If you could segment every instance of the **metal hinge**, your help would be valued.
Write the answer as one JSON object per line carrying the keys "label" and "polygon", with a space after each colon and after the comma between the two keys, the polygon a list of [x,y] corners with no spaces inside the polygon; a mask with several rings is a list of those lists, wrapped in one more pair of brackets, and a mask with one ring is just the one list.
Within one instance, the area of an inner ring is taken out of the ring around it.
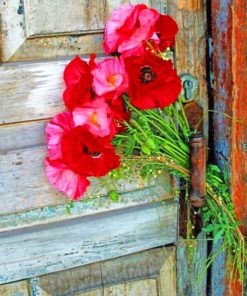
{"label": "metal hinge", "polygon": [[213,63],[213,51],[214,53],[213,41],[212,37],[209,37],[208,40],[208,51],[209,67],[209,85],[211,89],[214,89],[214,80]]}

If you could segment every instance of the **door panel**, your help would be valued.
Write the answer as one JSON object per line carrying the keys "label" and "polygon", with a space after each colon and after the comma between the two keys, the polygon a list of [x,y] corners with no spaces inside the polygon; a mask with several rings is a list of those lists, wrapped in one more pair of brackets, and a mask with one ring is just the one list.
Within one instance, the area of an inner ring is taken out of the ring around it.
{"label": "door panel", "polygon": [[[0,286],[0,295],[8,296],[21,291],[23,295],[39,295],[34,291],[39,291],[43,295],[72,295],[77,292],[83,295],[100,295],[108,293],[114,295],[130,295],[139,291],[140,287],[145,287],[151,296],[155,287],[156,295],[176,295],[174,272],[176,268],[174,253],[168,258],[170,268],[154,249],[145,255],[148,263],[143,263],[141,269],[146,270],[143,266],[147,266],[149,273],[142,277],[136,277],[134,273],[139,273],[137,261],[132,257],[131,277],[106,281],[106,275],[110,272],[110,279],[119,273],[111,262],[103,280],[100,273],[101,286],[93,285],[85,287],[80,286],[85,279],[94,280],[93,273],[77,278],[80,274],[84,275],[93,266],[101,266],[100,272],[106,270],[107,262],[94,263],[95,262],[177,242],[177,205],[171,187],[170,176],[166,174],[148,183],[143,183],[139,176],[118,184],[118,189],[121,194],[120,202],[114,203],[107,198],[106,191],[97,187],[97,180],[93,180],[86,199],[76,203],[69,216],[66,212],[67,198],[49,185],[44,175],[43,160],[45,156],[45,125],[50,118],[64,109],[61,98],[64,87],[62,75],[65,66],[74,54],[103,53],[102,44],[102,32],[107,19],[113,9],[126,1],[93,1],[75,0],[71,1],[25,0],[0,1],[1,17],[0,23],[1,45],[0,86],[0,238],[0,282],[5,283],[22,279],[32,278],[30,284],[28,280],[16,284],[20,290],[16,290],[15,284]],[[205,1],[191,0],[187,7],[184,1],[145,0],[147,1],[130,1],[134,3],[146,3],[163,11],[168,10],[178,22],[180,29],[177,46],[178,55],[175,60],[180,74],[189,71],[199,79],[199,94],[196,99],[203,108],[206,95],[203,74],[205,48],[199,49],[190,44],[197,42],[204,47],[203,33]],[[122,276],[129,268],[122,260],[123,269]],[[77,267],[91,263],[90,267]],[[68,282],[72,285],[72,290],[66,286]],[[58,274],[64,276],[56,280]],[[201,3],[196,6],[190,3]]]}
{"label": "door panel", "polygon": [[[87,54],[93,52],[98,53],[103,52],[102,47],[102,34],[105,23],[112,11],[121,4],[129,1],[116,0],[112,1],[92,0],[87,1],[83,0],[56,0],[52,1],[46,0],[9,0],[0,2],[0,6],[2,18],[2,48],[1,59],[3,62],[12,61],[18,61],[38,59],[63,57],[76,54]],[[142,1],[131,1],[133,4],[142,2],[157,8],[158,9],[164,8],[164,1],[160,0],[144,0]]]}
{"label": "door panel", "polygon": [[57,296],[76,295],[87,296],[98,295],[103,296],[107,295],[126,296],[171,296],[176,295],[175,247],[168,247],[166,248],[159,248],[141,252],[113,259],[83,266],[59,272],[37,277],[30,282],[26,281],[14,283],[10,285],[3,285],[0,289],[1,296],[11,296],[10,291],[16,291],[16,287],[20,288],[21,295],[28,295],[28,290],[32,291],[32,295],[47,296]]}

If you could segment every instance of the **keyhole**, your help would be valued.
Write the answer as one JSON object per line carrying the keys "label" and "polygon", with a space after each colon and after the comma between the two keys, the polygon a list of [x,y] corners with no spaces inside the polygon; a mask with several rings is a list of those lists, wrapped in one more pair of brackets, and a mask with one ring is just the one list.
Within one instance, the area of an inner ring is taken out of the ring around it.
{"label": "keyhole", "polygon": [[183,85],[185,92],[185,98],[188,100],[192,98],[192,92],[193,86],[193,82],[189,80],[185,80],[183,84]]}

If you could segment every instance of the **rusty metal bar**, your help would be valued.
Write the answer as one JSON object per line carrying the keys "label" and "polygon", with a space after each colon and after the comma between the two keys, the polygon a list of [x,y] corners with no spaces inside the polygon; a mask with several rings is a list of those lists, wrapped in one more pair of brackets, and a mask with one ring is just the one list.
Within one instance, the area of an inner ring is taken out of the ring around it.
{"label": "rusty metal bar", "polygon": [[191,137],[190,141],[191,157],[190,170],[191,174],[190,181],[190,195],[189,197],[191,205],[195,208],[199,208],[203,206],[205,202],[206,186],[206,140],[202,133],[197,133]]}

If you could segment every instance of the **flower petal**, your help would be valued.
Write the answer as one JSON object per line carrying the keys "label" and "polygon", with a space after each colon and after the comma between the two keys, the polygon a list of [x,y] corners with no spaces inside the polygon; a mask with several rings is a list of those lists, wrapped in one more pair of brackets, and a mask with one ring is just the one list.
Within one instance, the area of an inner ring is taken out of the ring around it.
{"label": "flower petal", "polygon": [[45,172],[48,179],[51,184],[60,191],[64,192],[67,196],[74,200],[76,200],[80,199],[85,192],[90,183],[86,178],[79,175],[75,173],[71,170],[67,168],[68,167],[59,161],[60,160],[53,161],[47,158],[45,161]]}
{"label": "flower petal", "polygon": [[50,159],[56,159],[61,158],[61,142],[63,135],[74,127],[73,116],[72,118],[72,113],[68,112],[62,112],[53,117],[47,125],[46,128],[47,143],[48,151]]}

